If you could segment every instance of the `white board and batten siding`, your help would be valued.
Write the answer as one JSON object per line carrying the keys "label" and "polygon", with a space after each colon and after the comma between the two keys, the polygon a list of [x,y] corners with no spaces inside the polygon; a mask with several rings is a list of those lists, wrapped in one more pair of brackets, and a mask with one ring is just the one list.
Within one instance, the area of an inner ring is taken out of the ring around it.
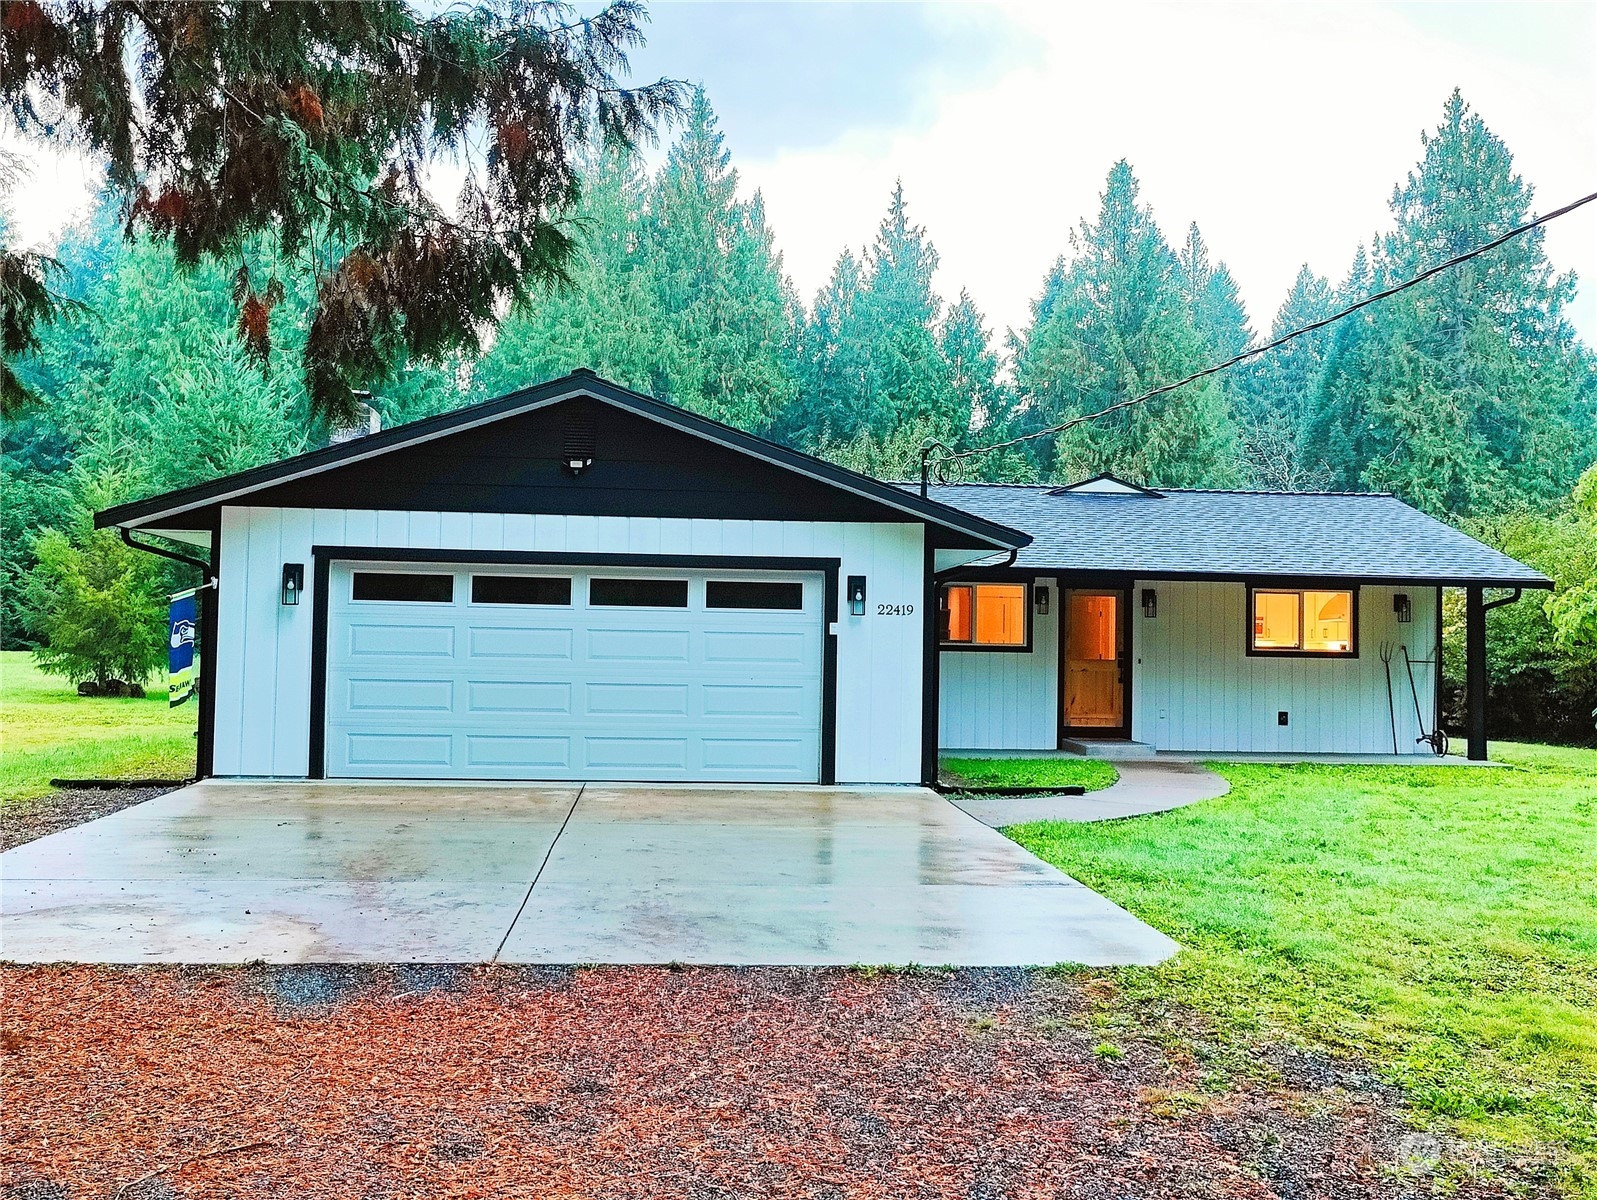
{"label": "white board and batten siding", "polygon": [[1050,611],[1046,614],[1033,613],[1033,649],[1029,652],[953,650],[940,653],[940,680],[939,745],[947,751],[966,749],[1011,750],[1057,748],[1058,739],[1059,627],[1063,602],[1053,579],[1040,578],[1035,582],[1050,589]]}
{"label": "white board and batten siding", "polygon": [[[1429,748],[1415,743],[1420,731],[1399,644],[1416,660],[1435,659],[1437,620],[1434,586],[1364,586],[1360,589],[1357,658],[1247,655],[1246,587],[1241,583],[1136,580],[1136,589],[1153,588],[1157,593],[1157,617],[1145,618],[1138,607],[1133,614],[1133,738],[1170,751],[1235,751],[1249,753],[1393,754],[1393,718],[1395,714],[1397,753],[1430,754]],[[1435,666],[1415,665],[1414,678],[1427,729],[1433,722]],[[1393,610],[1393,596],[1400,591],[1410,596],[1412,622],[1399,625]],[[1390,701],[1380,649],[1383,643],[1393,646]],[[1279,725],[1278,713],[1285,711],[1289,724]]]}
{"label": "white board and batten siding", "polygon": [[[1420,731],[1399,646],[1405,644],[1416,663],[1413,676],[1427,730],[1434,722],[1436,619],[1435,588],[1426,586],[1360,588],[1358,658],[1271,657],[1246,654],[1246,590],[1243,584],[1141,579],[1132,592],[1132,738],[1167,751],[1216,752],[1391,754],[1395,717],[1397,753],[1430,754],[1417,740]],[[1034,650],[1028,653],[946,651],[941,654],[940,746],[947,750],[1050,750],[1058,747],[1060,602],[1055,579],[1039,579],[1051,590],[1051,614],[1035,616]],[[1409,595],[1413,621],[1399,625],[1392,608],[1397,591]],[[1139,593],[1144,587],[1157,590],[1157,617],[1143,616]],[[1380,649],[1383,642],[1393,646],[1390,701]],[[1277,722],[1281,711],[1289,713],[1286,727]]]}
{"label": "white board and batten siding", "polygon": [[[838,558],[840,590],[850,574],[867,576],[868,614],[853,618],[841,600],[837,628],[835,771],[839,783],[913,783],[919,779],[922,658],[923,528],[920,524],[774,521],[243,507],[222,508],[214,773],[220,776],[304,778],[309,772],[309,719],[314,601],[313,546],[425,550],[787,558]],[[296,607],[280,604],[282,564],[306,564],[306,593]],[[879,604],[914,607],[907,615],[880,615]]]}

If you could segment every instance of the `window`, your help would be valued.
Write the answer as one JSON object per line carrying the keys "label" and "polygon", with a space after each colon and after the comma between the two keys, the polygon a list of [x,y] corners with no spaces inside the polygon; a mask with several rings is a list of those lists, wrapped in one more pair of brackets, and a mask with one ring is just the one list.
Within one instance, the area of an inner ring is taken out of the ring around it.
{"label": "window", "polygon": [[571,579],[559,577],[502,576],[473,575],[472,580],[472,602],[482,604],[550,605],[562,606],[571,604]]}
{"label": "window", "polygon": [[1356,654],[1354,627],[1355,613],[1355,594],[1352,590],[1256,589],[1251,592],[1252,623],[1249,650],[1259,654],[1280,653],[1352,656]]}
{"label": "window", "polygon": [[706,584],[706,607],[712,609],[781,610],[801,610],[803,606],[803,585],[799,582],[769,582],[710,580]]}
{"label": "window", "polygon": [[972,583],[946,585],[942,592],[940,609],[941,641],[945,646],[1029,649],[1029,584]]}
{"label": "window", "polygon": [[686,608],[688,603],[688,584],[686,580],[606,578],[590,579],[589,603],[596,606],[621,606]]}
{"label": "window", "polygon": [[356,571],[353,575],[352,599],[358,601],[418,602],[449,603],[453,601],[453,575]]}

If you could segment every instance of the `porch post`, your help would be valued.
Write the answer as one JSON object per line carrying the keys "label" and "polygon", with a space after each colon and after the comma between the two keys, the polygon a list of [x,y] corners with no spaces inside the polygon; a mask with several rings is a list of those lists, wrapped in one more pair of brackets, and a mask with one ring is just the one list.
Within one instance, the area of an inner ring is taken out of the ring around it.
{"label": "porch post", "polygon": [[1482,761],[1487,759],[1486,705],[1487,683],[1485,606],[1482,586],[1474,585],[1466,588],[1466,690],[1467,712],[1467,755],[1470,760]]}
{"label": "porch post", "polygon": [[940,701],[940,642],[938,622],[938,585],[936,577],[936,556],[928,531],[922,535],[925,539],[924,549],[923,646],[921,783],[926,786],[935,786],[938,780],[940,727],[939,713]]}

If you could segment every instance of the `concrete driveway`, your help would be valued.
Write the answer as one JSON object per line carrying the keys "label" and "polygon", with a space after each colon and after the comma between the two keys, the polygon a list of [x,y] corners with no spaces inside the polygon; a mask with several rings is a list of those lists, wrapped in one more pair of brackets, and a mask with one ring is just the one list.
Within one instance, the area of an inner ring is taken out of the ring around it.
{"label": "concrete driveway", "polygon": [[195,962],[418,961],[431,962],[796,964],[1100,965],[1158,962],[1177,949],[1169,939],[925,789],[691,786],[314,784],[207,781],[0,854],[0,956],[13,961]]}

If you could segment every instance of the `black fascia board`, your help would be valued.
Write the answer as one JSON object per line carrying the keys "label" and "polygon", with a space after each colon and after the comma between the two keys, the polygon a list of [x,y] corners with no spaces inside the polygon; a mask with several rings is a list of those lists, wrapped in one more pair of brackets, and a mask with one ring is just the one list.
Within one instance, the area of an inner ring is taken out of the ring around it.
{"label": "black fascia board", "polygon": [[488,423],[578,395],[586,395],[871,500],[920,520],[962,532],[1008,550],[1031,544],[1030,535],[938,501],[921,499],[896,487],[605,380],[585,368],[565,376],[491,400],[318,449],[198,485],[101,510],[94,515],[95,527],[134,526],[153,518],[168,518],[278,484]]}

